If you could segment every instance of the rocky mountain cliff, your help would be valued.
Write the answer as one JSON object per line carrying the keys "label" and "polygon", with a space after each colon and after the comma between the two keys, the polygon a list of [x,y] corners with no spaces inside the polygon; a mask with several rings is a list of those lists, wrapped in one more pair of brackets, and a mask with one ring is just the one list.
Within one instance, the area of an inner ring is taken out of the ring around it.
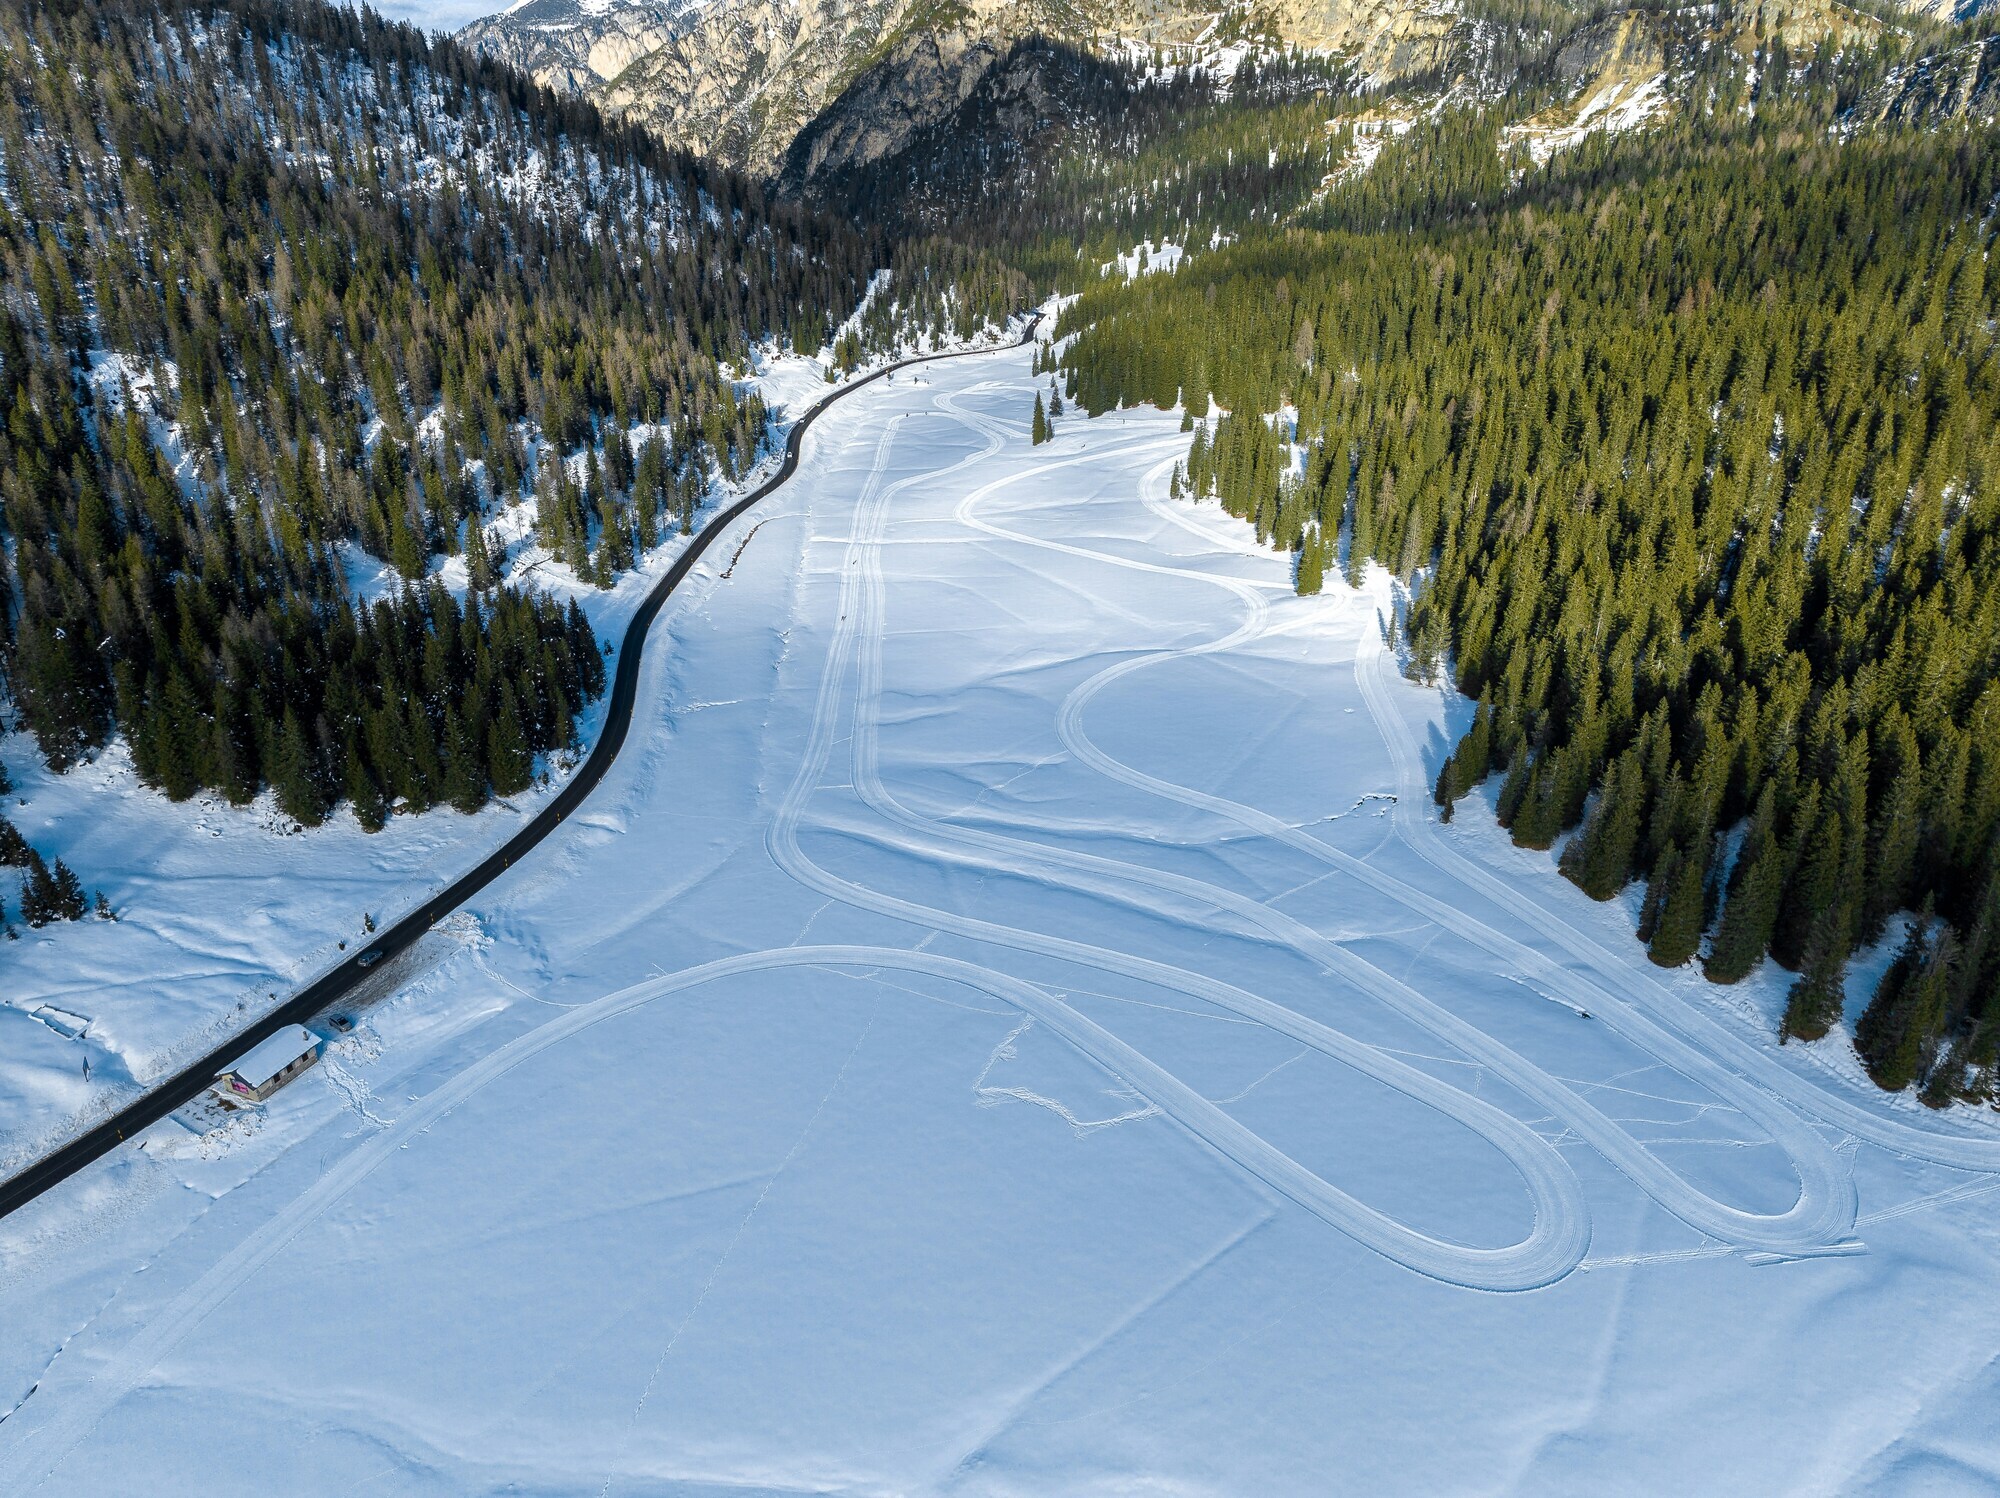
{"label": "rocky mountain cliff", "polygon": [[[1495,98],[1528,81],[1561,96],[1509,130],[1541,156],[1590,130],[1631,126],[1657,115],[1713,47],[1731,49],[1752,74],[1773,42],[1803,56],[1819,45],[1872,48],[1890,23],[1838,0],[1733,0],[1675,9],[1635,9],[1593,14],[1581,0],[1241,0],[1216,11],[1190,0],[531,0],[467,28],[464,39],[555,86],[587,93],[607,108],[643,122],[671,142],[781,180],[794,190],[852,178],[873,163],[943,151],[936,133],[967,110],[993,129],[1024,110],[1045,128],[1060,114],[1049,95],[1063,84],[1039,75],[1058,53],[1019,51],[1029,37],[1103,58],[1203,69],[1225,81],[1243,56],[1306,53],[1343,60],[1355,85],[1378,91]],[[1992,115],[1987,43],[1946,44],[1863,101],[1856,115],[1873,122]],[[1916,0],[1907,8],[1933,28],[1974,12],[1983,0]]]}
{"label": "rocky mountain cliff", "polygon": [[528,0],[510,10],[470,23],[459,39],[553,87],[586,93],[667,44],[698,20],[704,0]]}
{"label": "rocky mountain cliff", "polygon": [[1956,119],[1988,124],[2000,117],[2000,38],[1988,37],[1919,58],[1893,72],[1886,81],[1863,98],[1854,112],[1860,122],[1936,125]]}
{"label": "rocky mountain cliff", "polygon": [[859,90],[840,121],[823,132],[817,159],[833,167],[897,148],[915,128],[940,120],[968,98],[980,78],[1021,39],[1036,36],[1107,52],[1161,52],[1226,68],[1246,49],[1298,48],[1351,56],[1365,77],[1382,84],[1442,69],[1463,47],[1467,26],[1452,0],[1292,0],[1215,9],[1192,0],[664,0],[529,0],[528,4],[466,27],[461,38],[555,86],[591,93],[602,105],[647,123],[670,141],[761,171],[775,171],[799,133],[850,87]]}

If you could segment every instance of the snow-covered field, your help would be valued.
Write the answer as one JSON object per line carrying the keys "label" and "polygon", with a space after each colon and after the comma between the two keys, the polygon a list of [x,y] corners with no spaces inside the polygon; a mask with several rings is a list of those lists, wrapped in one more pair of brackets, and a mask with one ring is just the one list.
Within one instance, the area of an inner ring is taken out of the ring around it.
{"label": "snow-covered field", "polygon": [[1386,590],[1295,599],[1284,563],[1223,515],[1166,500],[1178,421],[1151,411],[1062,421],[1050,446],[1029,447],[1026,351],[942,365],[847,401],[809,437],[799,477],[715,548],[655,630],[632,738],[591,804],[384,984],[355,1031],[252,1121],[204,1141],[168,1125],[0,1225],[0,1493],[718,1494],[1977,1493],[2000,1486],[1999,1128],[1875,1094],[1833,1044],[1780,1051],[1769,1038],[1782,983],[1762,976],[1726,994],[1646,965],[1622,906],[1594,906],[1471,805],[1440,827],[1424,793],[1464,705],[1403,681],[1380,640]]}
{"label": "snow-covered field", "polygon": [[[27,733],[0,734],[0,759],[15,787],[0,807],[45,856],[67,860],[89,890],[103,892],[120,919],[15,929],[16,941],[0,948],[0,1176],[72,1137],[225,1039],[366,941],[369,928],[408,912],[507,838],[555,792],[570,765],[542,761],[543,784],[467,817],[442,806],[367,835],[344,806],[322,827],[304,830],[281,813],[270,791],[243,809],[210,792],[175,805],[141,785],[122,739],[66,775],[51,775]],[[586,582],[533,541],[531,503],[506,509],[494,529],[497,547],[512,541],[509,581],[579,604],[614,654],[631,615],[689,543],[674,530],[608,590]],[[762,353],[742,386],[757,389],[774,416],[766,458],[733,490],[715,483],[697,516],[697,525],[777,468],[792,421],[829,391],[821,361]],[[352,593],[360,599],[379,597],[402,586],[393,569],[351,544],[342,547]],[[432,575],[462,599],[468,582],[464,559],[434,561]],[[579,717],[584,744],[594,741],[606,706],[602,698]],[[134,366],[108,359],[100,367],[135,384]],[[0,880],[0,901],[12,902],[14,880]]]}

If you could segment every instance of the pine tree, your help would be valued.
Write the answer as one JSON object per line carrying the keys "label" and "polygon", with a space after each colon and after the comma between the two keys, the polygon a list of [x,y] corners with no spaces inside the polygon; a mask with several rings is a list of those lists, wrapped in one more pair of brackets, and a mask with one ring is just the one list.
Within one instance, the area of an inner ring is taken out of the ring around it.
{"label": "pine tree", "polygon": [[85,892],[78,877],[59,857],[54,864],[50,882],[50,897],[49,908],[56,920],[73,921],[83,918],[87,908]]}
{"label": "pine tree", "polygon": [[1819,914],[1805,943],[1801,973],[1789,993],[1786,1012],[1781,1025],[1781,1039],[1819,1040],[1841,1019],[1845,999],[1844,976],[1848,948],[1846,934],[1849,919],[1845,911],[1826,911]]}
{"label": "pine tree", "polygon": [[1295,562],[1295,591],[1302,596],[1313,596],[1322,592],[1327,557],[1318,530],[1306,534],[1297,550]]}
{"label": "pine tree", "polygon": [[1638,939],[1650,947],[1675,884],[1684,857],[1677,843],[1669,843],[1654,863],[1641,906],[1637,930]]}
{"label": "pine tree", "polygon": [[1562,810],[1565,749],[1540,756],[1523,789],[1522,796],[1510,827],[1516,846],[1546,850],[1562,830]]}
{"label": "pine tree", "polygon": [[1696,954],[1703,928],[1704,888],[1707,861],[1701,854],[1711,841],[1705,837],[1697,840],[1688,852],[1678,859],[1660,907],[1648,950],[1649,958],[1657,965],[1668,968],[1682,966]]}
{"label": "pine tree", "polygon": [[1768,950],[1784,882],[1784,850],[1776,829],[1775,786],[1766,782],[1729,881],[1727,896],[1704,971],[1711,982],[1734,983],[1748,975]]}
{"label": "pine tree", "polygon": [[1956,941],[1949,929],[1939,927],[1928,909],[1912,926],[1896,961],[1889,968],[1856,1026],[1855,1045],[1872,1077],[1884,1090],[1898,1091],[1924,1078],[1946,1004],[1956,960]]}
{"label": "pine tree", "polygon": [[483,746],[462,711],[449,711],[445,753],[445,797],[456,810],[468,815],[478,811],[486,800],[487,780],[481,754]]}
{"label": "pine tree", "polygon": [[1454,778],[1454,759],[1448,756],[1441,767],[1434,787],[1433,800],[1440,809],[1439,821],[1449,823],[1453,818],[1456,800],[1461,793]]}
{"label": "pine tree", "polygon": [[1602,792],[1585,825],[1566,846],[1558,867],[1592,899],[1611,900],[1630,880],[1643,819],[1642,791],[1637,755],[1630,750],[1613,762]]}
{"label": "pine tree", "polygon": [[23,884],[21,899],[22,918],[30,928],[39,928],[58,918],[56,911],[56,893],[54,880],[39,851],[31,849],[28,855],[28,872]]}
{"label": "pine tree", "polygon": [[1781,896],[1770,952],[1782,965],[1798,970],[1804,966],[1806,949],[1815,921],[1854,893],[1843,889],[1843,869],[1846,859],[1843,825],[1836,807],[1822,805],[1818,785],[1812,785],[1802,800],[1795,822],[1792,857],[1785,860],[1794,867]]}
{"label": "pine tree", "polygon": [[488,760],[494,794],[501,796],[511,796],[527,789],[533,780],[533,760],[521,722],[517,700],[511,685],[503,686],[500,704],[488,731]]}
{"label": "pine tree", "polygon": [[387,823],[388,803],[365,761],[358,742],[351,740],[346,753],[343,780],[345,794],[363,830],[371,833],[380,831]]}
{"label": "pine tree", "polygon": [[325,804],[318,782],[312,750],[296,714],[287,710],[278,739],[275,759],[270,776],[279,806],[285,813],[303,826],[318,826],[325,818]]}
{"label": "pine tree", "polygon": [[1039,390],[1036,395],[1031,424],[1031,445],[1041,445],[1049,441],[1050,431],[1046,412]]}
{"label": "pine tree", "polygon": [[[1895,776],[1868,831],[1868,882],[1859,917],[1862,940],[1872,941],[1879,937],[1889,915],[1905,906],[1923,829],[1920,808],[1920,774],[1915,764],[1906,762]],[[1910,741],[1906,753],[1914,760],[1916,743],[1905,726],[1902,735]]]}

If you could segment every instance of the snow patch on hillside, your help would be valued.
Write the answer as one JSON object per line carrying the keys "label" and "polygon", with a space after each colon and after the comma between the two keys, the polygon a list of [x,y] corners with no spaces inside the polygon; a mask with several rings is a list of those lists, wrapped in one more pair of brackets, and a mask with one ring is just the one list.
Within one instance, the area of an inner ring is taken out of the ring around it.
{"label": "snow patch on hillside", "polygon": [[1502,131],[1502,149],[1523,142],[1536,166],[1546,165],[1553,156],[1599,131],[1617,133],[1642,127],[1660,115],[1670,103],[1665,72],[1640,80],[1617,75],[1589,93],[1574,106],[1574,116],[1564,123],[1544,116]]}

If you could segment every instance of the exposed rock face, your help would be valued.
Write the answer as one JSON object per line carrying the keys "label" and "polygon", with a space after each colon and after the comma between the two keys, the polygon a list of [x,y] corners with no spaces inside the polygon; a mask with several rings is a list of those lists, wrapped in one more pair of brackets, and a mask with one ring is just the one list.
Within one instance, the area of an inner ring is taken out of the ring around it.
{"label": "exposed rock face", "polygon": [[1723,29],[1735,51],[1747,58],[1773,38],[1780,38],[1795,52],[1805,52],[1825,39],[1839,46],[1872,44],[1884,29],[1882,22],[1835,0],[1740,0],[1727,14]]}
{"label": "exposed rock face", "polygon": [[529,0],[515,9],[470,23],[461,34],[463,40],[556,88],[586,93],[671,41],[700,15],[704,0]]}
{"label": "exposed rock face", "polygon": [[[1034,35],[1089,47],[1120,41],[1179,48],[1199,47],[1215,31],[1219,12],[1201,0],[531,0],[526,6],[466,27],[464,39],[531,72],[546,83],[591,93],[606,107],[641,119],[671,141],[764,172],[775,170],[799,132],[851,88],[860,90],[816,141],[812,170],[833,170],[896,150],[918,128],[938,121],[969,97],[981,76],[1019,40]],[[1466,31],[1453,0],[1278,0],[1234,17],[1236,24],[1272,42],[1351,54],[1368,76],[1383,83],[1446,67]]]}
{"label": "exposed rock face", "polygon": [[760,171],[772,170],[799,130],[860,73],[915,35],[932,35],[946,51],[961,50],[973,37],[1005,37],[1046,26],[1052,19],[1043,0],[530,0],[530,4],[466,27],[461,38],[532,73],[546,83],[591,94],[607,108],[642,120],[671,142]]}
{"label": "exposed rock face", "polygon": [[1124,75],[1086,50],[1036,36],[1017,41],[1001,51],[993,38],[907,37],[882,64],[867,73],[794,140],[778,178],[780,191],[816,190],[842,202],[879,162],[922,190],[907,207],[912,223],[981,195],[1059,132],[1066,138],[1095,102],[1126,87]]}
{"label": "exposed rock face", "polygon": [[1857,103],[1851,117],[1859,124],[1888,123],[1933,126],[1960,120],[1989,124],[2000,116],[2000,37],[1990,37],[1931,55],[1893,73],[1887,80]]}
{"label": "exposed rock face", "polygon": [[919,31],[905,36],[799,136],[785,163],[784,179],[789,187],[812,182],[903,151],[919,131],[944,119],[965,102],[996,62],[1000,52],[999,39],[954,31],[941,34]]}
{"label": "exposed rock face", "polygon": [[[1478,92],[1505,90],[1521,62],[1561,34],[1514,31],[1464,15],[1460,0],[1256,0],[1215,9],[1216,0],[530,0],[465,29],[465,39],[556,86],[588,92],[609,110],[631,115],[673,143],[807,188],[906,153],[974,98],[985,80],[1027,37],[1100,54],[1113,42],[1167,48],[1178,59],[1223,57],[1218,38],[1240,37],[1347,57],[1364,80],[1384,86],[1415,79],[1467,82]],[[1777,37],[1799,53],[1821,43],[1872,45],[1884,23],[1837,0],[1722,0],[1671,9],[1614,11],[1585,23],[1560,43],[1550,61],[1569,98],[1518,127],[1540,154],[1592,129],[1629,127],[1669,108],[1696,55],[1719,43],[1748,57]],[[1977,43],[1937,56],[1864,103],[1858,114],[1888,120],[1992,115],[1989,44]],[[995,82],[978,114],[990,129],[1002,97],[1029,98],[1047,56],[1024,56],[1013,76]],[[1990,0],[1908,0],[1912,8],[1962,12]]]}
{"label": "exposed rock face", "polygon": [[1651,16],[1629,13],[1612,14],[1581,28],[1562,44],[1555,55],[1554,68],[1567,86],[1575,88],[1621,76],[1652,77],[1666,67],[1665,43]]}
{"label": "exposed rock face", "polygon": [[665,45],[637,61],[599,90],[602,103],[646,122],[672,141],[762,171],[770,171],[789,142],[914,8],[918,0],[721,0]]}
{"label": "exposed rock face", "polygon": [[1454,0],[1276,0],[1271,12],[1279,38],[1290,45],[1351,56],[1364,76],[1385,83],[1444,69],[1456,55],[1463,24]]}

